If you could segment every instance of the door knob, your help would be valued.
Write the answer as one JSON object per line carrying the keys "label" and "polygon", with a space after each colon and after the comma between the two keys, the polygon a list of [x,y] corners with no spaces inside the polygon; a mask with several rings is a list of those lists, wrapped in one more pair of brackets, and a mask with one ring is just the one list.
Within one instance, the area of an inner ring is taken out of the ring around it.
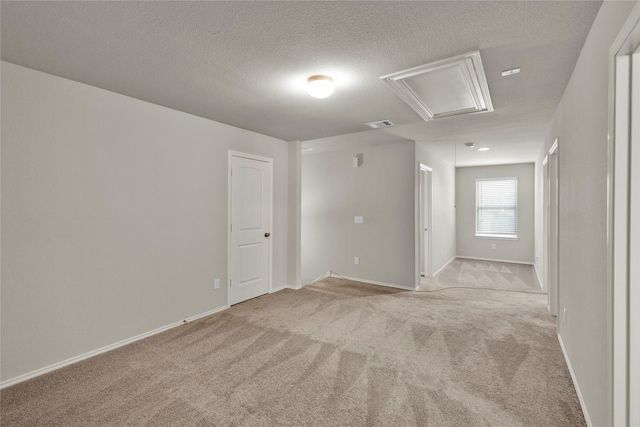
{"label": "door knob", "polygon": [[267,232],[263,235],[267,238],[270,237],[270,232]]}

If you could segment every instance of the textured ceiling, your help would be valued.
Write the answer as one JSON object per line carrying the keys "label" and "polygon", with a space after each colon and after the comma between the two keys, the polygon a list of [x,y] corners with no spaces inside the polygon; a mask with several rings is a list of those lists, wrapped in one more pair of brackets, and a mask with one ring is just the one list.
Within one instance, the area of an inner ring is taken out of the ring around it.
{"label": "textured ceiling", "polygon": [[[285,140],[333,141],[330,137],[353,133],[364,142],[377,131],[396,139],[433,140],[468,138],[472,140],[503,141],[510,144],[541,142],[570,76],[586,36],[602,2],[566,1],[348,2],[22,2],[1,1],[2,60],[10,62]],[[496,112],[425,122],[378,80],[380,76],[474,50],[480,50]],[[332,74],[337,84],[334,96],[321,100],[309,97],[303,88],[307,76],[320,73]],[[366,122],[390,118],[398,127],[364,132]],[[499,77],[501,70],[520,66],[523,73],[506,78]]]}

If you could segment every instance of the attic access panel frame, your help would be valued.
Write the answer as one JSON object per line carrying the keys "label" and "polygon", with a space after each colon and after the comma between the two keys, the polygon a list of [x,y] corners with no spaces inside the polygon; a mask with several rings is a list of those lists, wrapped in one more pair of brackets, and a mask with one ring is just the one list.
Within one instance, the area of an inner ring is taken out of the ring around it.
{"label": "attic access panel frame", "polygon": [[[426,121],[439,118],[464,114],[494,111],[482,62],[479,51],[475,51],[380,77],[381,81],[387,85],[421,117]],[[445,75],[441,72],[449,72],[449,83],[465,89],[467,93],[461,93],[457,95],[467,99],[472,105],[462,108],[439,112],[429,106],[430,102],[421,98],[419,83],[428,83],[429,77],[433,78],[438,72],[441,77]],[[419,77],[426,77],[423,82],[419,81]]]}

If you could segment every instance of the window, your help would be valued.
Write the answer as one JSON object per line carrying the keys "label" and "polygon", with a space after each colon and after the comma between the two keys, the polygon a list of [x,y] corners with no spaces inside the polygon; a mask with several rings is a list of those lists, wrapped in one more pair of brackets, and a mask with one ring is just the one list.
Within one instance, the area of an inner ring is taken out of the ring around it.
{"label": "window", "polygon": [[500,178],[498,179],[476,179],[476,236],[481,237],[517,238],[517,178]]}

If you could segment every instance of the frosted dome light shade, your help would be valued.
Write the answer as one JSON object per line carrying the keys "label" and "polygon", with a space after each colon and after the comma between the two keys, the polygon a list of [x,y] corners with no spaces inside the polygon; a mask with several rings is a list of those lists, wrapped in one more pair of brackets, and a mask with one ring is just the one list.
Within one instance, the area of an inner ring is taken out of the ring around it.
{"label": "frosted dome light shade", "polygon": [[307,91],[312,97],[320,99],[325,98],[329,96],[333,93],[335,88],[331,77],[323,75],[315,75],[307,78]]}

